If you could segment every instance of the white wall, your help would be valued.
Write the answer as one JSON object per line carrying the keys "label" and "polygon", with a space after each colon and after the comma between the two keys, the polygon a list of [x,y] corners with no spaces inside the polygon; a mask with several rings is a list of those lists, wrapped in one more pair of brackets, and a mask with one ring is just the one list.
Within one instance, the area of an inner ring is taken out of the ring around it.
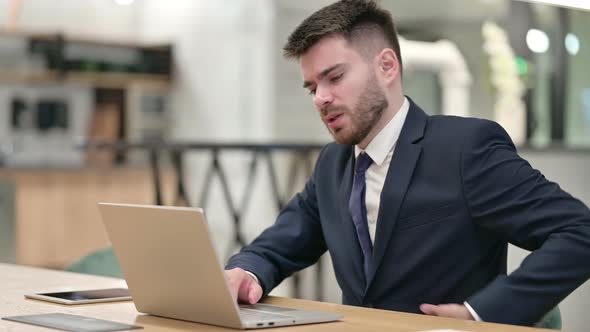
{"label": "white wall", "polygon": [[[110,0],[29,0],[23,0],[19,18],[17,22],[17,29],[28,31],[52,33],[53,32],[64,32],[68,35],[81,37],[88,36],[92,38],[124,40],[135,40],[137,36],[137,19],[139,15],[137,5],[125,6],[119,6]],[[9,0],[0,0],[0,26],[4,26],[7,22]]]}
{"label": "white wall", "polygon": [[177,134],[183,138],[223,141],[269,139],[270,110],[273,93],[273,86],[270,80],[272,73],[269,54],[273,20],[271,0],[253,0],[249,1],[231,0],[206,1],[200,0],[178,0],[171,2],[155,0],[144,0],[142,8],[140,31],[141,40],[148,41],[174,41],[177,80],[178,86],[175,91],[179,99],[176,106],[179,126]]}
{"label": "white wall", "polygon": [[276,97],[274,101],[274,111],[276,115],[274,119],[273,128],[274,136],[283,140],[317,142],[330,142],[331,138],[312,103],[312,99],[307,90],[302,88],[303,81],[298,62],[284,59],[282,49],[289,35],[303,19],[312,12],[310,8],[318,8],[330,1],[323,0],[316,3],[304,2],[295,2],[287,0],[277,1],[276,11],[277,23],[274,28],[274,33],[272,48],[273,62],[277,72],[272,79],[276,87]]}

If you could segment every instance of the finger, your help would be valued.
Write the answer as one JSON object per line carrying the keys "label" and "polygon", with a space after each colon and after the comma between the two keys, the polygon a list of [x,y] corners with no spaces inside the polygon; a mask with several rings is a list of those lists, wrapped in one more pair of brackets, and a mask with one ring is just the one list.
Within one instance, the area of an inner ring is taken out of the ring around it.
{"label": "finger", "polygon": [[233,279],[227,272],[225,275],[225,276],[228,283],[230,287],[230,292],[233,298],[236,299],[237,299],[237,288]]}
{"label": "finger", "polygon": [[248,299],[250,304],[254,304],[258,302],[262,296],[263,291],[262,290],[261,286],[255,282],[251,282],[250,290]]}
{"label": "finger", "polygon": [[430,304],[422,304],[421,306],[420,304],[420,309],[424,314],[433,316],[437,316],[439,315],[438,306]]}
{"label": "finger", "polygon": [[250,291],[250,287],[248,287],[248,279],[244,278],[242,278],[239,285],[238,286],[238,300],[242,302],[248,302],[248,294]]}
{"label": "finger", "polygon": [[244,274],[241,279],[240,282],[238,289],[238,297],[239,301],[247,303],[250,303],[250,291],[251,285],[253,281],[248,275]]}

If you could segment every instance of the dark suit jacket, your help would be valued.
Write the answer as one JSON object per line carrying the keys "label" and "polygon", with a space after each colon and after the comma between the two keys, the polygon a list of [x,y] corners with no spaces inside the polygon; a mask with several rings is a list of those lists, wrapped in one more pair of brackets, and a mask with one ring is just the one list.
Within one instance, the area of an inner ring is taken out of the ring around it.
{"label": "dark suit jacket", "polygon": [[[257,275],[266,294],[292,273],[313,264],[327,249],[331,255],[337,280],[342,290],[345,304],[419,313],[419,304],[469,303],[484,321],[531,325],[590,277],[590,213],[585,205],[565,192],[519,157],[508,135],[498,124],[485,120],[444,116],[428,116],[413,101],[396,146],[381,196],[370,277],[365,281],[361,250],[347,206],[352,185],[354,158],[353,147],[331,143],[322,149],[313,174],[302,191],[293,198],[274,224],[228,262],[227,268],[240,267]],[[524,260],[520,268],[506,277],[507,242],[534,252]]]}

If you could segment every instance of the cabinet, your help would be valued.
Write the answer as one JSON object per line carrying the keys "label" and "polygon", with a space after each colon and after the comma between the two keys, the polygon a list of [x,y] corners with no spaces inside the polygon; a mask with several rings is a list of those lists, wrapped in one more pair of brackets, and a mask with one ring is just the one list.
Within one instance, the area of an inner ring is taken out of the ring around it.
{"label": "cabinet", "polygon": [[15,187],[13,182],[0,180],[0,262],[4,262],[15,263]]}
{"label": "cabinet", "polygon": [[[7,237],[8,242],[13,244],[17,264],[29,265],[61,269],[73,263],[86,254],[109,245],[96,204],[98,202],[112,202],[142,204],[153,204],[154,194],[149,169],[141,167],[113,167],[107,168],[55,169],[0,169],[0,183],[13,184],[3,191],[13,190],[13,206],[6,201],[0,209],[5,209],[14,216],[13,225],[13,239],[7,234],[2,234],[2,238]],[[173,194],[173,172],[164,169],[162,173],[164,202],[170,202]]]}

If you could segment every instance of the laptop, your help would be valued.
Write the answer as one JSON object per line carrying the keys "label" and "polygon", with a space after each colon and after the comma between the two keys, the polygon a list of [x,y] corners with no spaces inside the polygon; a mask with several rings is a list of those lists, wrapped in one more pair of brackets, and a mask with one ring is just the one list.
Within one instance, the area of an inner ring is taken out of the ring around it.
{"label": "laptop", "polygon": [[252,329],[335,321],[341,319],[341,315],[323,312],[299,310],[262,304],[250,305],[238,305],[233,298],[221,264],[217,258],[203,210],[199,208],[190,208],[104,203],[98,203],[103,222],[120,264],[136,309],[140,312],[159,316],[239,329]]}

